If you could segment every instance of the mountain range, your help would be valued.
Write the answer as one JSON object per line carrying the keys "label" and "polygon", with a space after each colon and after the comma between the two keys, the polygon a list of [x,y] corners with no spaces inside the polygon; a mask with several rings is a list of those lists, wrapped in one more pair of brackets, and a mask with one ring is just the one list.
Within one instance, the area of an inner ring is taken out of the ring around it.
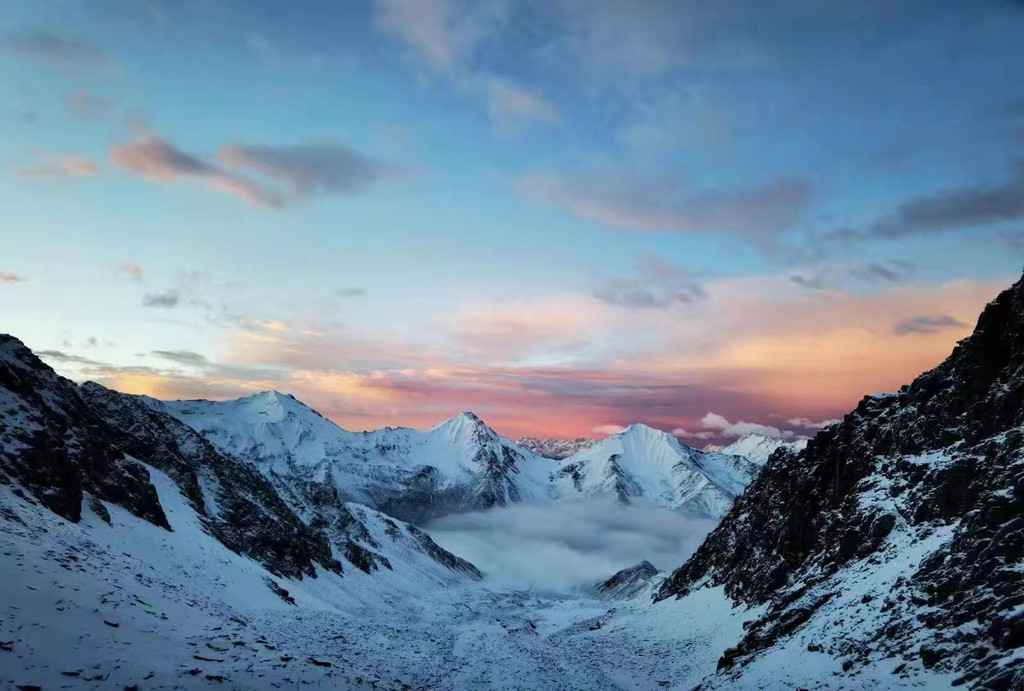
{"label": "mountain range", "polygon": [[[700,451],[659,430],[636,424],[556,460],[502,437],[469,412],[430,428],[347,432],[292,397],[271,391],[232,401],[162,401],[64,380],[14,337],[0,336],[0,555],[0,682],[17,688],[106,686],[207,688],[212,682],[256,689],[319,683],[337,687],[716,688],[1024,688],[1024,286],[1022,280],[993,300],[947,360],[894,393],[872,395],[806,443],[746,438],[718,451]],[[429,521],[453,513],[485,511],[517,503],[591,500],[646,504],[720,521],[693,556],[668,574],[645,562],[613,574],[585,592],[554,595],[494,587],[475,565],[438,545],[429,535]]]}

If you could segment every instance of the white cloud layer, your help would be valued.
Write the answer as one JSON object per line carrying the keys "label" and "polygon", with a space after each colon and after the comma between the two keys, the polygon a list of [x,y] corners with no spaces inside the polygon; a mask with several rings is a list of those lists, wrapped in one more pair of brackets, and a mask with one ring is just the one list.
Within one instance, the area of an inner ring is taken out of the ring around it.
{"label": "white cloud layer", "polygon": [[636,503],[627,506],[608,500],[531,504],[522,504],[480,512],[445,517],[428,526],[427,530],[441,546],[474,563],[495,583],[538,590],[564,592],[593,585],[607,579],[616,572],[646,559],[662,570],[675,569],[688,558],[714,526],[714,521],[686,517],[657,505]]}

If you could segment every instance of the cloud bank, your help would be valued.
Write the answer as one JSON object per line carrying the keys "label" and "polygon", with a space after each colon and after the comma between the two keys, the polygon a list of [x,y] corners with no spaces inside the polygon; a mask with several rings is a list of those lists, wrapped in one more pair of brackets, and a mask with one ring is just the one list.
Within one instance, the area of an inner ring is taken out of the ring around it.
{"label": "cloud bank", "polygon": [[428,525],[427,530],[442,547],[475,563],[493,583],[542,591],[565,592],[593,585],[608,578],[616,572],[646,559],[662,570],[675,569],[691,555],[714,526],[714,521],[686,517],[654,504],[640,503],[625,505],[605,500],[514,505],[480,512],[445,517]]}

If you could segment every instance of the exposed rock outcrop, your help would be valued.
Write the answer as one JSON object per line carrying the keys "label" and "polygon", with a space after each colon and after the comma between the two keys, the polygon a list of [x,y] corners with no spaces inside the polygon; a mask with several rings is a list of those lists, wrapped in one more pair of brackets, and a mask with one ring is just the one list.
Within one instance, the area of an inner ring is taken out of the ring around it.
{"label": "exposed rock outcrop", "polygon": [[768,606],[735,648],[725,652],[719,666],[727,670],[747,662],[818,617],[832,617],[829,603],[856,582],[863,588],[895,569],[903,569],[884,592],[867,593],[844,613],[860,622],[857,632],[829,652],[849,658],[843,672],[855,673],[859,660],[891,656],[905,660],[898,673],[911,664],[950,672],[974,686],[999,689],[1024,688],[1024,666],[1018,653],[1024,642],[1024,435],[1024,287],[1022,280],[996,298],[982,313],[972,336],[960,342],[946,361],[894,394],[868,396],[839,423],[821,431],[800,454],[783,448],[772,455],[767,466],[693,557],[663,584],[657,599],[684,595],[703,585],[721,585],[734,601]]}

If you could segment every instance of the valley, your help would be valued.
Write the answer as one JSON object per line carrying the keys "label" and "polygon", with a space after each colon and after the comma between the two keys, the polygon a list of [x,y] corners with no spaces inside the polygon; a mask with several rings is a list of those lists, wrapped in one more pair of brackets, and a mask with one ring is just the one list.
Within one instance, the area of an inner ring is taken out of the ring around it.
{"label": "valley", "polygon": [[498,435],[473,413],[463,413],[431,428],[348,433],[289,396],[272,391],[229,402],[158,401],[64,380],[12,336],[0,340],[0,666],[0,680],[16,688],[207,688],[214,683],[236,688],[786,688],[1020,688],[1024,672],[1021,506],[1024,501],[1024,417],[1024,287],[1021,280],[987,306],[972,337],[960,342],[948,360],[893,394],[865,396],[856,409],[803,444],[747,437],[720,451],[701,451],[649,426],[633,425],[560,459],[544,458]]}

